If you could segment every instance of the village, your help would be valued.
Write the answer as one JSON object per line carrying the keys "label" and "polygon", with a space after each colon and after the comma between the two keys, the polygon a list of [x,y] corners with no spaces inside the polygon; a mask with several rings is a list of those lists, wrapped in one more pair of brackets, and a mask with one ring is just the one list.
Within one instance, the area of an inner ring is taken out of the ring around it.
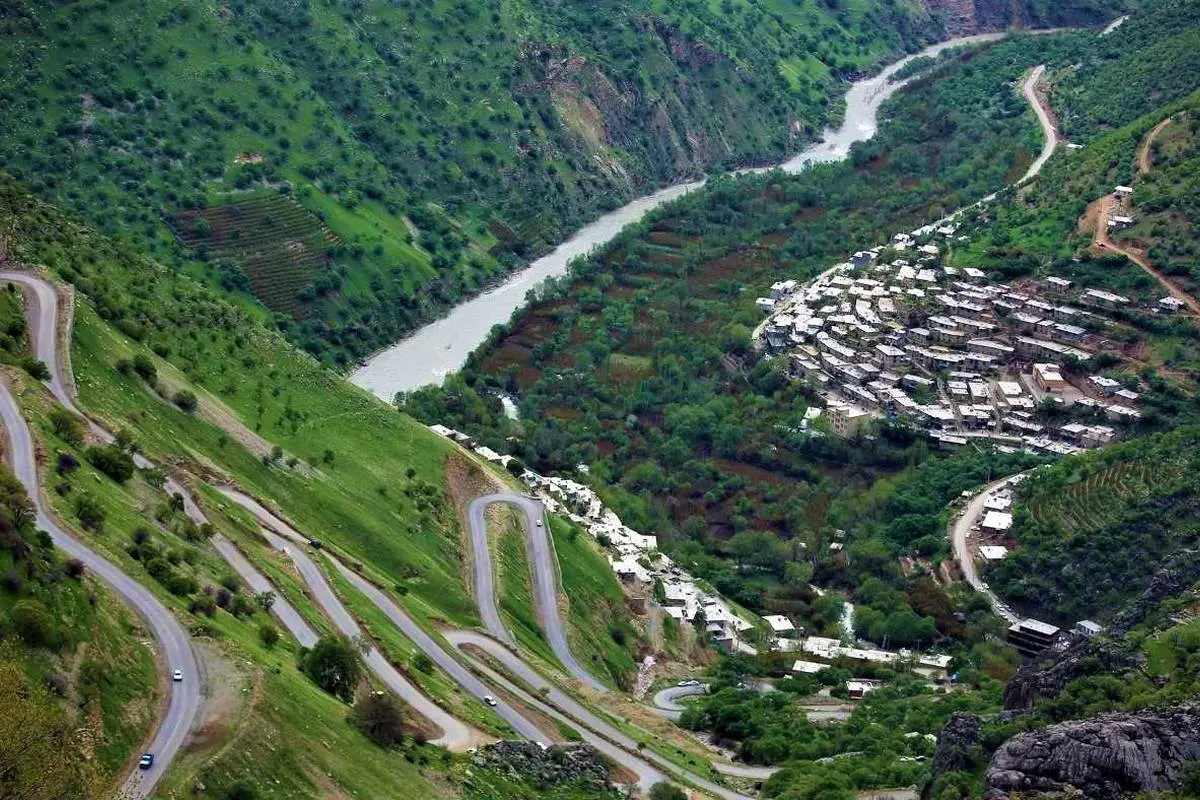
{"label": "village", "polygon": [[[700,625],[713,648],[756,656],[762,648],[801,655],[792,666],[794,674],[814,674],[832,666],[834,662],[908,669],[936,684],[947,683],[950,655],[889,650],[861,646],[853,631],[853,606],[846,601],[840,639],[809,635],[784,614],[760,617],[730,604],[717,592],[709,590],[659,550],[656,536],[642,534],[624,524],[590,487],[567,478],[542,475],[524,468],[519,477],[548,511],[567,518],[588,532],[603,549],[616,577],[645,610],[654,602],[664,614],[685,625]],[[436,423],[430,429],[490,462],[507,468],[514,458],[477,443],[466,434]],[[845,682],[851,698],[862,696],[883,684],[879,680],[857,679]],[[658,597],[649,596],[658,586],[662,589]],[[814,585],[813,590],[821,595],[825,592]]]}
{"label": "village", "polygon": [[[888,245],[854,253],[849,261],[835,265],[807,284],[784,279],[755,302],[766,318],[754,333],[754,346],[770,358],[786,358],[790,376],[809,383],[825,405],[810,409],[803,425],[810,435],[823,435],[822,427],[843,438],[867,432],[870,422],[887,418],[903,420],[923,430],[944,449],[985,438],[1003,450],[1020,449],[1061,456],[1107,444],[1140,419],[1138,388],[1084,368],[1093,354],[1122,352],[1111,336],[1115,313],[1137,310],[1162,315],[1178,314],[1183,303],[1168,295],[1145,309],[1128,297],[1053,276],[1010,284],[989,283],[983,270],[942,265],[947,243],[964,240],[953,221],[894,236]],[[1127,208],[1106,221],[1112,228],[1131,223]],[[1120,201],[1130,188],[1117,186],[1114,196]]]}

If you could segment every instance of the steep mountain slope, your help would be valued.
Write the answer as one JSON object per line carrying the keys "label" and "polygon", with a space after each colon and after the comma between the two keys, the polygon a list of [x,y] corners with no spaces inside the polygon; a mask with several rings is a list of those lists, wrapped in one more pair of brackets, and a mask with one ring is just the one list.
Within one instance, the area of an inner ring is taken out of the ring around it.
{"label": "steep mountain slope", "polygon": [[1025,482],[1019,491],[1012,535],[1020,547],[986,576],[1001,595],[1031,616],[1069,625],[1084,617],[1106,621],[1132,597],[1144,590],[1160,565],[1184,549],[1200,547],[1200,487],[1195,483],[1200,466],[1196,461],[1200,432],[1194,428],[1183,428],[1166,434],[1115,446],[1089,456],[1065,460]]}
{"label": "steep mountain slope", "polygon": [[[430,735],[420,716],[405,708],[405,746],[381,750],[347,721],[347,706],[321,690],[297,669],[298,644],[276,630],[264,604],[205,542],[217,532],[234,544],[319,634],[333,628],[303,590],[290,562],[265,547],[257,525],[212,487],[231,484],[273,503],[298,527],[402,600],[417,624],[473,625],[475,607],[462,575],[460,525],[446,495],[446,463],[453,449],[443,440],[341,380],[211,291],[58,214],[5,177],[0,225],[8,269],[35,262],[52,265],[79,290],[73,314],[71,364],[82,408],[120,434],[117,445],[90,447],[79,422],[61,409],[36,381],[8,372],[8,381],[44,450],[60,453],[44,479],[55,491],[45,493],[59,518],[158,596],[199,640],[212,695],[200,732],[165,779],[166,792],[200,784],[199,797],[224,798],[241,782],[298,797],[328,797],[331,787],[365,796],[388,796],[404,785],[424,796],[471,794],[457,778],[458,761],[412,740]],[[512,735],[509,727],[371,610],[344,582],[333,584],[367,633],[425,696],[487,735]],[[578,567],[561,571],[563,588],[576,599],[567,622],[572,639],[607,641],[608,625],[621,623],[626,609],[605,599],[621,592],[602,558],[587,540],[562,544]],[[197,526],[165,482],[165,472],[195,491],[212,524]],[[622,645],[596,646],[601,655],[619,651],[610,679],[618,683],[637,643],[632,635]],[[438,785],[419,774],[412,762],[432,762],[451,785]],[[150,456],[160,469],[135,470],[129,460],[135,450]],[[115,704],[123,695],[105,690]]]}
{"label": "steep mountain slope", "polygon": [[[113,0],[86,4],[17,3],[0,23],[0,158],[37,192],[111,232],[135,238],[175,265],[188,264],[233,291],[252,292],[304,348],[341,363],[394,339],[604,208],[663,182],[726,164],[760,162],[796,149],[837,114],[843,79],[946,32],[922,4],[901,0],[866,3],[724,1],[675,3],[658,0],[566,4],[537,0],[412,4],[319,0],[286,6],[260,0],[133,3]],[[952,30],[1097,21],[1112,3],[1101,0],[1060,8],[980,0],[977,15]],[[287,194],[321,217],[333,234],[322,244],[320,223],[289,229],[285,209],[223,226],[223,209],[198,224],[178,212],[224,204],[246,191]],[[197,251],[177,249],[166,223]],[[241,239],[240,247],[221,247],[225,233]]]}

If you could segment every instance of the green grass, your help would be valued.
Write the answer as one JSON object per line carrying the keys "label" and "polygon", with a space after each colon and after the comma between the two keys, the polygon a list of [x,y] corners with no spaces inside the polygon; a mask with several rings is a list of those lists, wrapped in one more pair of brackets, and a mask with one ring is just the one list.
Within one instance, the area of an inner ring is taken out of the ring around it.
{"label": "green grass", "polygon": [[[506,626],[524,650],[535,654],[549,664],[561,670],[561,666],[547,644],[533,599],[532,576],[522,516],[509,506],[493,506],[490,510],[488,529],[500,611]],[[491,514],[498,515],[498,524],[494,519]]]}
{"label": "green grass", "polygon": [[366,635],[379,646],[382,653],[413,683],[425,693],[458,717],[501,738],[512,737],[513,731],[488,708],[475,698],[467,694],[447,675],[434,665],[427,672],[420,669],[420,650],[400,633],[392,622],[366,597],[357,590],[336,570],[326,569],[324,573],[335,591],[359,623]]}
{"label": "green grass", "polygon": [[[607,561],[589,536],[565,520],[550,515],[549,523],[553,546],[557,556],[562,593],[568,605],[566,616],[569,643],[578,660],[601,679],[607,679],[622,687],[637,669],[633,654],[637,634],[627,621],[628,613],[624,597]],[[625,640],[623,645],[613,638],[616,631]]]}
{"label": "green grass", "polygon": [[1147,656],[1147,671],[1154,676],[1168,676],[1178,667],[1178,649],[1194,650],[1200,638],[1200,620],[1192,620],[1171,628],[1155,637],[1147,639],[1142,646]]}

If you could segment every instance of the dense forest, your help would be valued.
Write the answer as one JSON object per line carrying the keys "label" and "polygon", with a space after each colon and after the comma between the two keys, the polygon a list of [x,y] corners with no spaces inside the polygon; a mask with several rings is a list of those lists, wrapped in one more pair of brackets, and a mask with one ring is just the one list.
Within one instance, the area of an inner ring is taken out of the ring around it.
{"label": "dense forest", "polygon": [[[939,25],[917,7],[889,0],[864,6],[735,1],[723,4],[641,2],[575,6],[538,2],[343,3],[320,0],[285,7],[257,0],[136,3],[110,0],[66,5],[19,2],[0,21],[0,153],[7,168],[39,194],[111,233],[132,238],[160,259],[196,272],[234,292],[255,291],[282,329],[308,350],[341,364],[385,344],[607,208],[661,183],[722,165],[758,162],[798,149],[836,115],[845,79],[941,35]],[[278,212],[265,219],[243,215],[237,225],[241,252],[180,248],[171,229],[191,246],[222,232],[214,221],[180,230],[177,212],[225,208],[230,201],[267,194],[293,198],[331,228],[336,238],[313,246],[303,234],[287,237]],[[294,253],[299,242],[310,257],[263,259],[254,250],[264,242]]]}

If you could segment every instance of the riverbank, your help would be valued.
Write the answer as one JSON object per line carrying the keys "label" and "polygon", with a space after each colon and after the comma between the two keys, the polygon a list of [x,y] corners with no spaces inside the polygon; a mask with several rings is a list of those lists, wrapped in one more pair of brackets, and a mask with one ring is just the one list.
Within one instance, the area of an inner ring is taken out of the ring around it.
{"label": "riverbank", "polygon": [[[493,326],[507,322],[526,302],[527,294],[549,278],[565,275],[572,260],[584,256],[615,238],[626,226],[638,222],[650,212],[706,184],[704,179],[669,186],[637,199],[591,222],[550,252],[495,287],[451,309],[447,315],[427,325],[397,343],[372,355],[350,375],[350,381],[389,402],[398,393],[441,381],[462,366],[471,352],[484,342]],[[848,157],[852,144],[872,138],[878,130],[877,112],[884,102],[912,79],[890,82],[890,78],[913,59],[936,56],[950,48],[999,41],[1007,33],[989,33],[946,40],[892,63],[872,77],[855,82],[845,95],[846,111],[842,123],[836,129],[827,129],[821,140],[776,167],[764,167],[739,170],[734,174],[760,174],[776,168],[795,175],[812,164],[836,162]]]}

